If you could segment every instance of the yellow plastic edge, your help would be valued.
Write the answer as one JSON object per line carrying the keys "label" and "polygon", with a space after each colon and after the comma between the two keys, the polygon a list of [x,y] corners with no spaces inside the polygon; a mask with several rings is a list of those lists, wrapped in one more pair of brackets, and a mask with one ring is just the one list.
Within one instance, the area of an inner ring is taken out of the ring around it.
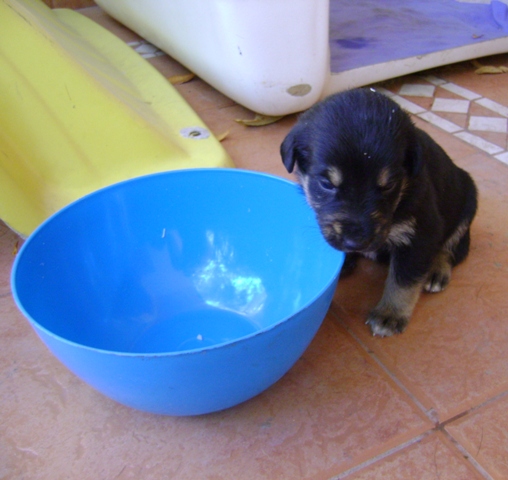
{"label": "yellow plastic edge", "polygon": [[197,167],[233,167],[233,162],[213,135],[200,139],[182,137],[182,129],[198,127],[207,131],[207,127],[168,81],[153,67],[114,35],[79,13],[69,10],[51,10],[39,0],[0,0],[0,217],[14,230],[26,237],[50,215],[77,198],[105,186],[128,178],[161,171]]}

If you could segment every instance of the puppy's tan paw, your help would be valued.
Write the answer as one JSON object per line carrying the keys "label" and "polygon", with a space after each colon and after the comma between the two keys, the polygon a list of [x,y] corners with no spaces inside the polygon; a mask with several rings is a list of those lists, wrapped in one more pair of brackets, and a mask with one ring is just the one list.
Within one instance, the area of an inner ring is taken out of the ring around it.
{"label": "puppy's tan paw", "polygon": [[433,272],[429,277],[426,284],[424,285],[424,289],[426,292],[435,293],[443,291],[447,286],[450,283],[451,275],[443,275],[442,272]]}
{"label": "puppy's tan paw", "polygon": [[435,262],[431,271],[424,286],[424,291],[434,293],[440,292],[445,289],[450,282],[451,278],[451,274],[452,268],[448,260],[438,262],[440,261]]}
{"label": "puppy's tan paw", "polygon": [[386,337],[402,333],[406,328],[410,319],[402,315],[390,314],[384,314],[375,310],[371,312],[366,323],[370,326],[371,331],[374,336]]}

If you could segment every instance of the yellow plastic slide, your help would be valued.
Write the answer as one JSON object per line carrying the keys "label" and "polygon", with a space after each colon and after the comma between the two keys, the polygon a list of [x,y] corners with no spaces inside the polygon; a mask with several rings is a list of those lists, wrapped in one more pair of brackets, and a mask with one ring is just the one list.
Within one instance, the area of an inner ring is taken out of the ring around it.
{"label": "yellow plastic slide", "polygon": [[21,235],[27,236],[50,215],[72,201],[88,193],[121,180],[155,172],[181,168],[234,166],[222,147],[195,113],[163,76],[133,50],[112,34],[84,16],[71,10],[51,10],[39,0],[0,0],[0,218]]}

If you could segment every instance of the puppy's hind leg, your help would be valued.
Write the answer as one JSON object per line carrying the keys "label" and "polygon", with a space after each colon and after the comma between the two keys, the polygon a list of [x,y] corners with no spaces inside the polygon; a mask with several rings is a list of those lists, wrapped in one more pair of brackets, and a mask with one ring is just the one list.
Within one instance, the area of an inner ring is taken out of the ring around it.
{"label": "puppy's hind leg", "polygon": [[424,286],[424,290],[428,292],[435,293],[444,290],[451,280],[452,262],[451,257],[449,252],[444,249],[438,253],[433,262],[430,273]]}
{"label": "puppy's hind leg", "polygon": [[393,266],[391,265],[382,298],[378,304],[371,312],[366,323],[370,326],[373,335],[378,335],[383,337],[395,334],[402,333],[406,328],[416,303],[420,295],[422,287],[422,282],[415,282],[409,285],[402,285],[397,281]]}
{"label": "puppy's hind leg", "polygon": [[434,260],[426,283],[424,287],[425,291],[434,293],[439,292],[445,289],[451,280],[451,272],[453,267],[464,260],[468,256],[470,241],[470,231],[468,222],[465,222],[459,226],[451,237],[447,241]]}

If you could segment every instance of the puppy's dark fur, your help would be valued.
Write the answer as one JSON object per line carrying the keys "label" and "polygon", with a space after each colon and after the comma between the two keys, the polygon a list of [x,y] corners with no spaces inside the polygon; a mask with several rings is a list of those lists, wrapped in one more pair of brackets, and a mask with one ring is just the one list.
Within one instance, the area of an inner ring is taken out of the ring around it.
{"label": "puppy's dark fur", "polygon": [[358,254],[378,260],[389,260],[389,272],[382,298],[366,320],[374,335],[387,336],[404,331],[421,291],[439,292],[450,282],[451,268],[467,257],[470,241],[470,225],[477,210],[477,190],[470,175],[455,165],[440,146],[423,131],[414,126],[407,113],[386,96],[369,89],[357,89],[331,96],[304,113],[281,145],[282,162],[290,173],[297,165],[297,174],[308,201],[315,211],[323,235],[332,246],[346,253],[347,268],[351,268]]}

